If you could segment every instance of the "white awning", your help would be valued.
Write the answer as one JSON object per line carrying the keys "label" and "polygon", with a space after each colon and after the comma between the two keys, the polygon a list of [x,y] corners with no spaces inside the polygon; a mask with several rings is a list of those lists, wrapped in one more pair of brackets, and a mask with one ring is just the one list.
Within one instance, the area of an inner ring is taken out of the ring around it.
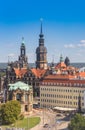
{"label": "white awning", "polygon": [[52,108],[55,110],[66,111],[73,111],[78,110],[76,108],[72,108],[60,107],[56,107]]}

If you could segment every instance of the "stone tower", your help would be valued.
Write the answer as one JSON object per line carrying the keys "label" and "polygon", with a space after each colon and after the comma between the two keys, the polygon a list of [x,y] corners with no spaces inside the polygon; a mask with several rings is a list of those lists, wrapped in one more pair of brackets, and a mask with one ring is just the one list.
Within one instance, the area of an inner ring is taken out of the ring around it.
{"label": "stone tower", "polygon": [[20,49],[20,54],[18,62],[19,60],[19,67],[21,68],[29,66],[28,65],[28,63],[26,55],[26,50],[24,41],[24,37],[22,37],[22,41]]}
{"label": "stone tower", "polygon": [[44,45],[44,37],[43,39],[44,36],[42,32],[42,20],[41,22],[41,26],[39,38],[39,45],[36,50],[36,68],[43,69],[47,69],[47,50],[45,46]]}

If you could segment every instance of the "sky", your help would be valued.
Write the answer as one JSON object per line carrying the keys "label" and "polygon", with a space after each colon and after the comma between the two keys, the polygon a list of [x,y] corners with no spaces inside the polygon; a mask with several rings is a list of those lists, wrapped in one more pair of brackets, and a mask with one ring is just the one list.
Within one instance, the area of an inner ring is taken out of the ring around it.
{"label": "sky", "polygon": [[40,20],[42,17],[43,21],[43,32],[45,41],[44,43],[47,48],[47,58],[48,62],[52,62],[53,58],[55,63],[59,62],[60,55],[62,54],[64,60],[67,55],[69,58],[71,63],[72,62],[85,62],[85,1],[83,0],[0,0],[0,62],[8,62],[8,60],[13,61],[18,60],[18,56],[20,55],[20,48],[22,40],[22,37],[24,37],[25,44],[26,48],[26,54],[28,58],[28,62],[31,63],[35,63],[36,59],[36,48],[37,48],[39,44],[40,24]]}

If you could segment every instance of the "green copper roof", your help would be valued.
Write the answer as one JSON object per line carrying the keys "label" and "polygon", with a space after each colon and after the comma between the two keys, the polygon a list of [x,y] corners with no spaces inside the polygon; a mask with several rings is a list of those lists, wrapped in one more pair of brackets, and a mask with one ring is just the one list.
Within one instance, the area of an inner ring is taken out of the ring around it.
{"label": "green copper roof", "polygon": [[21,46],[25,46],[24,42],[23,44],[22,42]]}
{"label": "green copper roof", "polygon": [[22,42],[21,46],[25,46],[24,37],[22,37]]}
{"label": "green copper roof", "polygon": [[9,84],[9,91],[16,90],[18,89],[27,91],[33,88],[31,87],[33,86],[31,86],[20,81],[18,82],[17,82],[13,84]]}
{"label": "green copper roof", "polygon": [[60,62],[63,62],[63,58],[62,53],[60,57]]}

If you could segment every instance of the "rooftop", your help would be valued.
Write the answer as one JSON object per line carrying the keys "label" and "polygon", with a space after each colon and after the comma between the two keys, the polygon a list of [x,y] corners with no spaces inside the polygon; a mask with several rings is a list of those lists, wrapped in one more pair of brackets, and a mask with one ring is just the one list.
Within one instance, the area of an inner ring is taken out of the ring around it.
{"label": "rooftop", "polygon": [[17,82],[13,84],[9,84],[8,87],[9,85],[9,91],[16,90],[18,89],[27,91],[33,88],[32,87],[32,86],[24,83],[20,81]]}
{"label": "rooftop", "polygon": [[40,78],[45,74],[46,70],[44,69],[38,69],[34,68],[30,70],[32,71],[32,73],[38,78]]}
{"label": "rooftop", "polygon": [[18,68],[14,68],[14,70],[17,78],[18,77],[20,78],[28,71],[27,68],[20,68],[22,69]]}

